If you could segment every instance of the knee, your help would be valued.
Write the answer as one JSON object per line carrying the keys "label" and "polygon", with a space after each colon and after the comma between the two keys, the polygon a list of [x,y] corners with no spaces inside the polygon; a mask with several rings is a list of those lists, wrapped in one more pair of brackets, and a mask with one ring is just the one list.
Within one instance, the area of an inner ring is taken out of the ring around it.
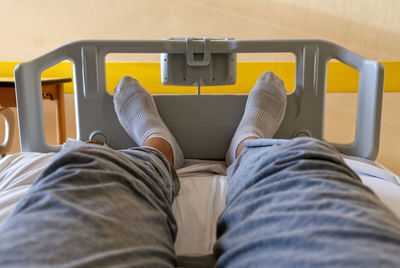
{"label": "knee", "polygon": [[42,174],[42,177],[48,175],[57,171],[63,170],[64,172],[84,170],[105,170],[113,160],[113,158],[118,157],[113,155],[117,152],[115,152],[112,150],[101,146],[95,145],[89,145],[85,146],[82,146],[64,149],[59,152],[55,157],[51,163],[45,170]]}
{"label": "knee", "polygon": [[310,151],[330,153],[335,154],[339,154],[337,150],[330,144],[324,141],[311,137],[302,137],[298,138],[295,138],[290,141],[286,144],[289,150],[299,150]]}
{"label": "knee", "polygon": [[296,138],[283,143],[279,146],[275,145],[271,146],[257,146],[248,150],[246,160],[245,162],[256,169],[263,169],[267,168],[279,170],[289,168],[296,168],[296,170],[300,170],[313,168],[318,169],[325,167],[341,166],[345,165],[343,158],[333,146],[326,142],[313,138]]}
{"label": "knee", "polygon": [[302,138],[304,137],[294,139],[281,146],[276,153],[275,158],[278,159],[275,163],[276,166],[290,166],[290,168],[298,171],[299,172],[316,172],[321,171],[323,173],[330,171],[338,173],[345,173],[351,177],[357,177],[353,171],[346,165],[341,154],[329,143],[313,138]]}

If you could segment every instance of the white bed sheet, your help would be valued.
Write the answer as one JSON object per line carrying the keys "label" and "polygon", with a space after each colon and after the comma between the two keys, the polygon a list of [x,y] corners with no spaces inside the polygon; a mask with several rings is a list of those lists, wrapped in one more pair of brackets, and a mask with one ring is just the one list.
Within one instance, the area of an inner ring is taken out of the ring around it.
{"label": "white bed sheet", "polygon": [[[215,240],[217,218],[225,207],[225,196],[227,188],[226,166],[224,162],[195,160],[186,160],[183,168],[177,170],[181,183],[181,191],[174,203],[173,209],[178,225],[178,234],[175,247],[177,255],[195,256],[208,254],[212,252],[212,248]],[[18,153],[7,156],[0,160],[0,226],[10,214],[18,202],[25,194],[33,182],[54,157],[55,153]],[[372,188],[381,200],[385,204],[400,218],[400,181],[398,177],[374,162],[351,157],[345,157],[346,162],[361,178],[364,184]]]}

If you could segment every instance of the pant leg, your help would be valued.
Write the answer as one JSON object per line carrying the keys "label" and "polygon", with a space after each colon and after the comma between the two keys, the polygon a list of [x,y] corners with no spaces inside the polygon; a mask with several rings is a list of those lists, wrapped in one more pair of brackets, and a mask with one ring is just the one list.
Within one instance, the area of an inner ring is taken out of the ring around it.
{"label": "pant leg", "polygon": [[156,150],[149,148],[136,148],[119,152],[96,145],[89,145],[60,152],[49,166],[39,177],[5,223],[0,227],[0,267],[127,267],[174,267],[176,263],[174,249],[177,227],[171,208],[176,191],[173,179],[177,179],[175,172],[162,155]]}
{"label": "pant leg", "polygon": [[228,168],[229,182],[226,208],[219,219],[217,230],[218,239],[214,249],[218,258],[217,267],[400,267],[400,223],[391,211],[385,207],[371,190],[362,184],[357,175],[347,166],[335,149],[326,143],[310,138],[303,138],[288,141],[280,146],[274,145],[272,140],[260,140],[248,141],[242,155]]}

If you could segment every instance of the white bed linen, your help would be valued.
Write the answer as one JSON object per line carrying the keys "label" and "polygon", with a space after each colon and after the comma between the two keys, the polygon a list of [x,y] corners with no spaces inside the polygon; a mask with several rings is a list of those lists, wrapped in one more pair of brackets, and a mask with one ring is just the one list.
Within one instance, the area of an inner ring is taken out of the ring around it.
{"label": "white bed linen", "polygon": [[14,208],[17,203],[25,194],[33,182],[50,162],[56,153],[16,153],[5,157],[0,160],[0,224],[7,218]]}
{"label": "white bed linen", "polygon": [[[225,194],[227,189],[226,166],[224,162],[195,160],[186,160],[183,168],[177,170],[182,186],[181,191],[174,203],[173,209],[178,225],[178,234],[175,246],[177,255],[197,256],[211,253],[215,239],[217,218],[225,207]],[[7,156],[0,160],[0,226],[10,214],[19,200],[23,197],[33,182],[54,157],[54,153],[18,153]],[[374,162],[351,157],[345,157],[347,164],[360,175],[363,182],[374,190],[380,199],[385,204],[400,218],[400,181],[398,177]]]}

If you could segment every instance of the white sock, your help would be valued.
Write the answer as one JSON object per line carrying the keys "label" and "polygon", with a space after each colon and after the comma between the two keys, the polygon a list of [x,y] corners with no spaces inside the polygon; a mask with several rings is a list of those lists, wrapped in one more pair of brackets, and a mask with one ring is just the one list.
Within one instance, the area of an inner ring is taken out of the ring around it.
{"label": "white sock", "polygon": [[234,161],[237,148],[242,140],[249,137],[266,138],[272,138],[282,122],[286,109],[287,98],[286,91],[283,81],[272,72],[266,72],[260,76],[248,97],[244,113],[240,123],[236,130],[226,155],[226,161],[229,166]]}
{"label": "white sock", "polygon": [[182,166],[184,159],[183,153],[175,139],[160,117],[153,98],[150,93],[145,90],[136,79],[129,76],[123,76],[114,91],[114,96],[113,100],[116,113],[121,124],[133,140],[141,147],[148,138],[161,138],[169,143],[173,151],[174,167],[178,168]]}

